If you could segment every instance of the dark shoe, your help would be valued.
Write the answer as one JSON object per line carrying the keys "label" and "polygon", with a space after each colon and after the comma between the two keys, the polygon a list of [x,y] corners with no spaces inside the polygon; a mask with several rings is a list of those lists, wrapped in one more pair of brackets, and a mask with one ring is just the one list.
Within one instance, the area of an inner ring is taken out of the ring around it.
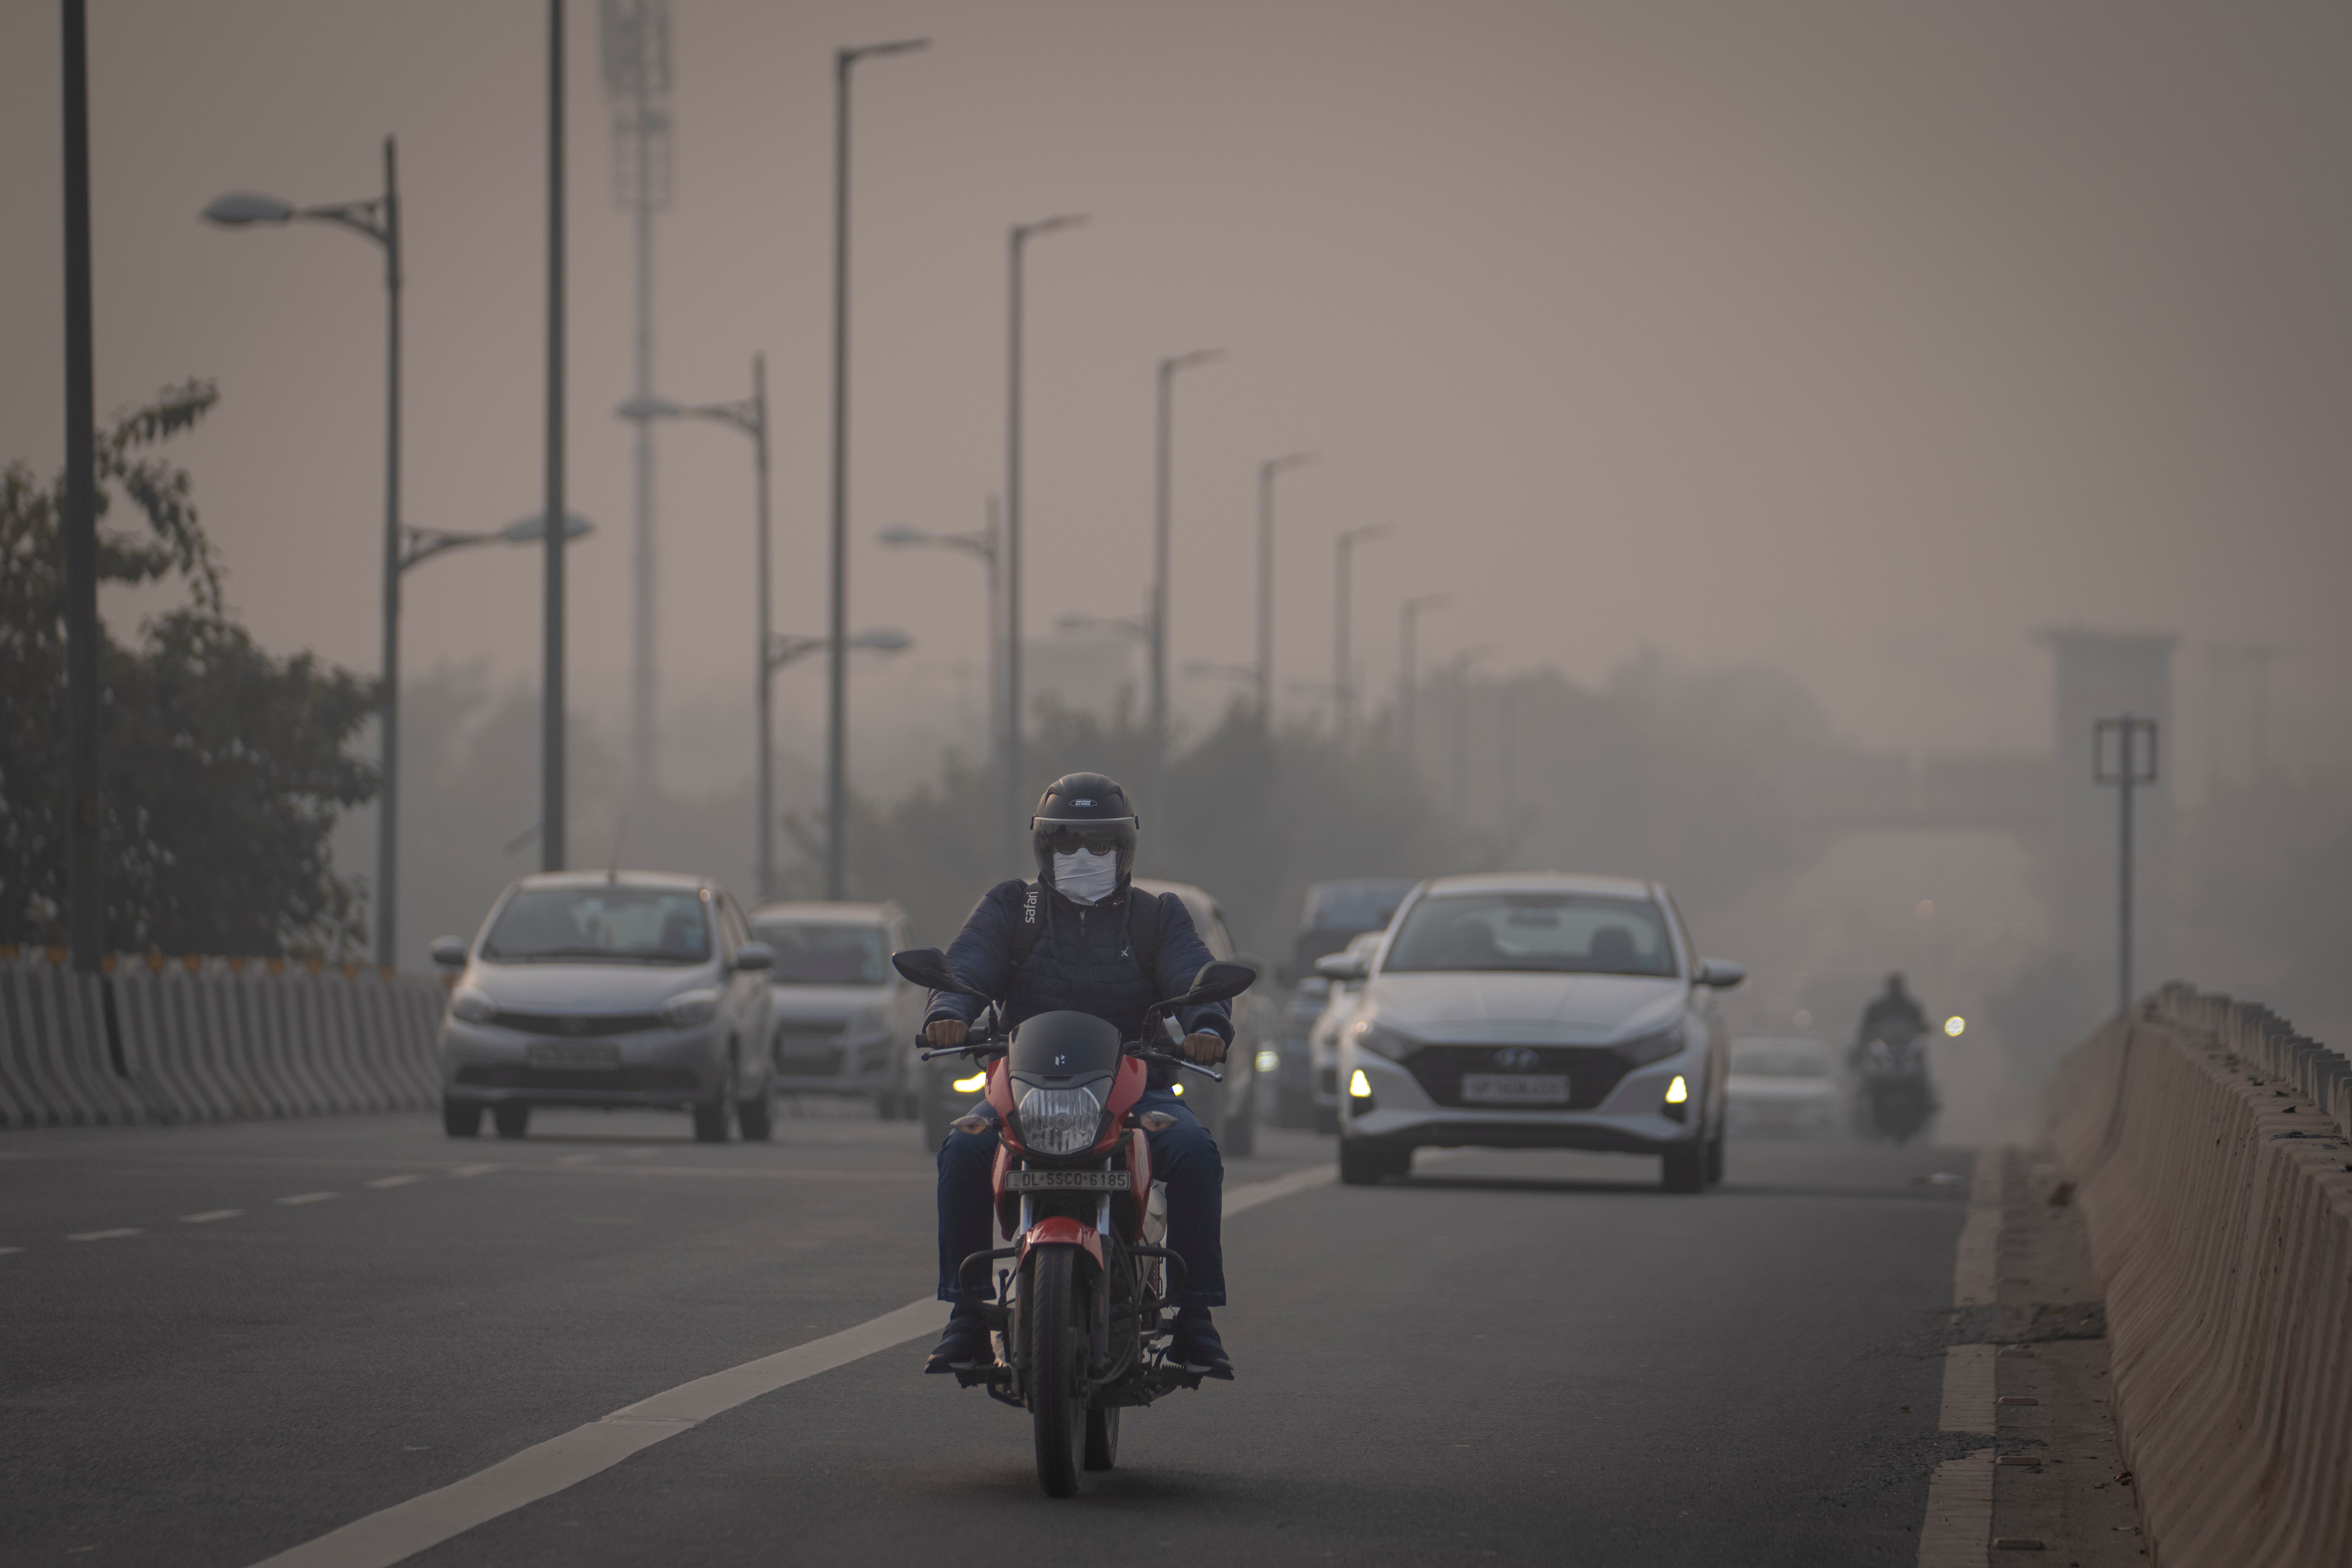
{"label": "dark shoe", "polygon": [[1166,1363],[1195,1375],[1228,1381],[1234,1379],[1234,1367],[1217,1331],[1205,1313],[1196,1316],[1181,1316],[1176,1322],[1165,1358]]}
{"label": "dark shoe", "polygon": [[969,1369],[993,1357],[987,1327],[978,1316],[966,1317],[960,1312],[950,1319],[942,1337],[924,1367],[925,1373],[944,1373]]}

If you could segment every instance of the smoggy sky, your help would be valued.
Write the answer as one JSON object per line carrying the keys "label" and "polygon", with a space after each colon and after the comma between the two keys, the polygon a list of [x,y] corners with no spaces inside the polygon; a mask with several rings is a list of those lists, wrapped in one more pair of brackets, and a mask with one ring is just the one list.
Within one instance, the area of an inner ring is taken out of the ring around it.
{"label": "smoggy sky", "polygon": [[[1070,209],[1094,220],[1031,251],[1030,621],[1139,608],[1149,559],[1153,361],[1202,346],[1232,353],[1179,382],[1175,658],[1249,658],[1255,462],[1298,447],[1324,459],[1283,481],[1280,674],[1328,679],[1332,533],[1368,521],[1395,531],[1360,553],[1358,621],[1370,679],[1383,680],[1401,595],[1450,593],[1423,623],[1425,658],[1489,644],[1488,663],[1595,675],[1647,644],[1693,661],[1769,658],[1806,678],[1850,733],[1904,747],[2047,743],[2046,665],[2030,633],[2054,623],[2181,632],[2186,701],[2210,639],[2276,642],[2275,751],[2352,762],[2344,735],[2352,262],[2352,11],[2328,4],[1556,4],[1360,0],[783,5],[676,0],[676,199],[656,238],[660,387],[684,401],[740,396],[753,350],[767,352],[774,407],[779,626],[822,629],[833,47],[929,34],[929,53],[861,67],[856,113],[852,620],[907,626],[938,662],[979,658],[977,571],[958,556],[885,552],[870,542],[889,522],[971,528],[1003,476],[1004,226]],[[100,0],[90,26],[100,412],[192,374],[218,378],[224,405],[181,452],[231,571],[231,596],[266,642],[375,668],[381,539],[382,290],[373,247],[328,226],[225,232],[195,214],[233,188],[316,203],[373,194],[383,133],[400,136],[408,239],[408,518],[424,525],[498,526],[539,504],[545,6],[519,0]],[[628,441],[629,224],[615,204],[594,5],[572,0],[572,496],[601,529],[573,557],[575,690],[617,713],[628,668]],[[54,468],[61,449],[56,6],[5,0],[0,30],[0,453]],[[748,686],[751,616],[749,444],[720,427],[683,426],[660,435],[660,657],[673,693]],[[527,679],[538,661],[537,558],[504,549],[431,563],[407,579],[410,670],[478,658]]]}

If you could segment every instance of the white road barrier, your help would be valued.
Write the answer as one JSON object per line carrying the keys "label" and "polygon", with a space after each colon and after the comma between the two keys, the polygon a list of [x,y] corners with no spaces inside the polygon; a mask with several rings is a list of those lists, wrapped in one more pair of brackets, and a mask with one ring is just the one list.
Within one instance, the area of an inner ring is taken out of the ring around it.
{"label": "white road barrier", "polygon": [[446,994],[437,979],[288,960],[111,956],[100,975],[78,973],[67,968],[61,950],[0,948],[0,1129],[177,1123],[430,1109],[439,1098],[434,1040]]}

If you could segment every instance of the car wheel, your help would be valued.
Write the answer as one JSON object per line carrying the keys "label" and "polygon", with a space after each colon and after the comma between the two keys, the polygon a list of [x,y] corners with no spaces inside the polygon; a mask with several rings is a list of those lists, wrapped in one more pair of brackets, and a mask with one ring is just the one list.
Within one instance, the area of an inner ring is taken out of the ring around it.
{"label": "car wheel", "polygon": [[473,1138],[478,1136],[484,1107],[479,1102],[454,1100],[445,1096],[442,1104],[445,1135],[455,1138]]}
{"label": "car wheel", "polygon": [[501,1102],[492,1108],[492,1119],[498,1136],[503,1139],[520,1139],[527,1134],[531,1109],[527,1103]]}
{"label": "car wheel", "polygon": [[737,1101],[735,1110],[737,1126],[742,1140],[749,1142],[766,1142],[771,1139],[772,1131],[772,1105],[769,1096],[763,1093],[751,1100]]}
{"label": "car wheel", "polygon": [[716,1098],[709,1104],[697,1104],[692,1107],[694,1136],[698,1142],[722,1143],[728,1140],[729,1113],[733,1101],[737,1073],[734,1062],[730,1056]]}
{"label": "car wheel", "polygon": [[1410,1172],[1412,1154],[1411,1147],[1400,1147],[1378,1139],[1341,1138],[1339,1144],[1339,1173],[1341,1184],[1350,1185],[1374,1185],[1386,1176],[1402,1176]]}
{"label": "car wheel", "polygon": [[1700,1193],[1705,1189],[1706,1154],[1703,1145],[1694,1142],[1686,1146],[1669,1150],[1662,1158],[1662,1186],[1668,1192],[1685,1194]]}
{"label": "car wheel", "polygon": [[1705,1180],[1707,1186],[1718,1185],[1724,1181],[1726,1166],[1726,1132],[1719,1127],[1713,1138],[1709,1140],[1706,1147]]}

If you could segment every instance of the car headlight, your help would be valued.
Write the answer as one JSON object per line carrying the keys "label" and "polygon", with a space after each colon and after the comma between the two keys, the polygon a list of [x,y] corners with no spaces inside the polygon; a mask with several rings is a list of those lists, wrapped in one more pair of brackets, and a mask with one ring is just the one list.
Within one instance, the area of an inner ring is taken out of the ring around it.
{"label": "car headlight", "polygon": [[1621,1045],[1615,1049],[1633,1065],[1639,1066],[1662,1059],[1684,1050],[1685,1044],[1681,1029],[1677,1026]]}
{"label": "car headlight", "polygon": [[450,1003],[450,1014],[460,1021],[474,1024],[485,1024],[493,1021],[498,1014],[497,1005],[486,993],[472,987],[463,987],[454,992]]}
{"label": "car headlight", "polygon": [[1066,1156],[1082,1152],[1093,1146],[1099,1133],[1104,1104],[1088,1087],[1066,1089],[1031,1089],[1021,1098],[1018,1107],[1022,1140],[1033,1152],[1051,1156]]}
{"label": "car headlight", "polygon": [[699,989],[677,994],[665,1002],[659,1010],[659,1016],[668,1026],[678,1028],[693,1027],[709,1022],[715,1016],[721,994],[715,989]]}
{"label": "car headlight", "polygon": [[1359,1047],[1392,1060],[1402,1062],[1422,1048],[1423,1042],[1370,1020],[1360,1020],[1353,1026],[1353,1038]]}

